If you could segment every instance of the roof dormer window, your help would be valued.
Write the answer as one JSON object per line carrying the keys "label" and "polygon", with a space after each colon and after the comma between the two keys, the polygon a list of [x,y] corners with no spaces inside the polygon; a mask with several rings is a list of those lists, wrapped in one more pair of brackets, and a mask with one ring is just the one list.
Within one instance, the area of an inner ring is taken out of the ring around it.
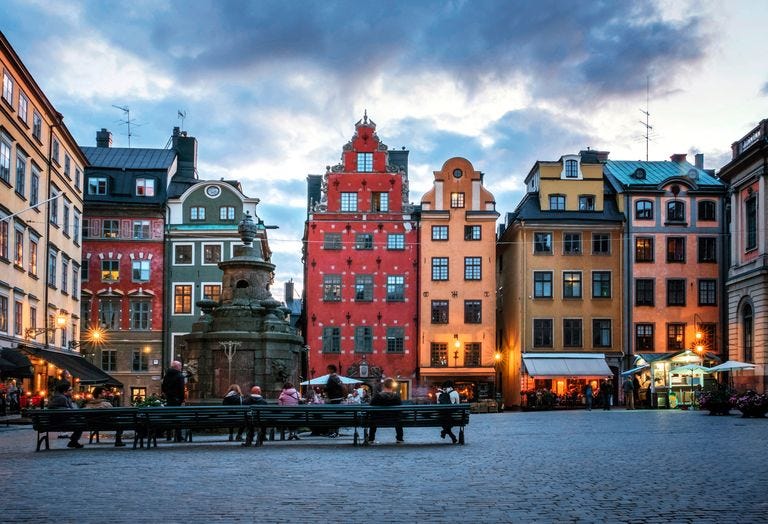
{"label": "roof dormer window", "polygon": [[564,156],[562,160],[563,166],[563,170],[561,173],[561,179],[570,179],[575,180],[582,179],[580,168],[579,156],[575,155],[571,155],[569,156]]}

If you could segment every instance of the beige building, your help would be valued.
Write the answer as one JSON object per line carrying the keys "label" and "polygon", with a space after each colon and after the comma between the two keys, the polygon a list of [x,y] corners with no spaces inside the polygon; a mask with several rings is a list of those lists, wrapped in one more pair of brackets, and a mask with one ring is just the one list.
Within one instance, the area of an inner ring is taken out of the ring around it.
{"label": "beige building", "polygon": [[496,390],[495,279],[495,223],[498,216],[493,195],[483,186],[483,173],[476,170],[465,158],[452,158],[444,163],[441,170],[434,172],[434,186],[421,199],[420,244],[420,300],[419,369],[423,384],[433,385],[452,379],[465,400],[492,398]]}
{"label": "beige building", "polygon": [[498,324],[503,365],[505,405],[510,406],[527,405],[529,399],[525,392],[547,389],[559,397],[561,402],[577,402],[587,382],[595,385],[604,377],[613,377],[616,384],[621,367],[622,345],[622,236],[623,219],[611,190],[606,190],[602,162],[607,154],[583,150],[579,155],[567,155],[556,161],[537,161],[525,180],[527,193],[514,212],[509,214],[500,229],[498,244]]}

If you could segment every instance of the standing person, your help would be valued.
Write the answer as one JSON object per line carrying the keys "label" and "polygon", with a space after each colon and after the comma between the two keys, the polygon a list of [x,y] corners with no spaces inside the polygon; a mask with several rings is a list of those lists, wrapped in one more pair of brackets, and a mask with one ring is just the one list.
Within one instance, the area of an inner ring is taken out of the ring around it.
{"label": "standing person", "polygon": [[[181,362],[173,360],[163,379],[161,387],[161,391],[165,397],[166,401],[166,406],[179,406],[183,405],[185,398],[185,385]],[[182,442],[183,440],[180,427],[174,431],[174,442]],[[171,440],[169,435],[166,440]]]}
{"label": "standing person", "polygon": [[[56,386],[55,393],[48,404],[48,409],[77,409],[76,405],[71,399],[73,391],[71,384],[67,381],[62,381]],[[85,447],[78,442],[82,435],[82,431],[73,431],[66,447],[79,449]]]}
{"label": "standing person", "polygon": [[[278,398],[278,405],[293,406],[300,404],[301,398],[298,392],[291,382],[286,382]],[[288,440],[300,440],[297,431],[294,429],[290,429],[289,432]]]}
{"label": "standing person", "polygon": [[[90,409],[102,409],[115,407],[106,399],[106,388],[99,386],[92,391],[92,399],[86,403],[85,408]],[[123,447],[126,445],[122,440],[122,436],[123,430],[116,430],[115,437],[115,447]]]}
{"label": "standing person", "polygon": [[[335,365],[331,364],[327,366],[327,371],[329,375],[326,385],[325,391],[327,399],[327,403],[332,404],[340,404],[346,399],[346,389],[337,373],[337,369]],[[339,433],[339,428],[335,428],[327,435],[331,438],[337,438]]]}
{"label": "standing person", "polygon": [[[238,384],[231,384],[221,403],[224,405],[242,405],[243,401],[242,392]],[[236,438],[237,441],[242,441],[242,435],[244,431],[244,426],[239,426]],[[229,441],[233,441],[234,428],[230,427],[229,430]]]}
{"label": "standing person", "polygon": [[603,410],[610,410],[610,395],[611,397],[610,386],[608,380],[602,380],[599,390],[600,397],[602,404]]}
{"label": "standing person", "polygon": [[634,409],[634,386],[633,382],[629,376],[627,376],[622,386],[625,398],[626,407],[629,411]]}
{"label": "standing person", "polygon": [[17,385],[16,380],[12,380],[8,389],[8,402],[9,408],[8,412],[11,414],[18,413],[20,410],[20,391]]}
{"label": "standing person", "polygon": [[587,411],[591,411],[592,409],[594,393],[591,383],[587,383],[584,394],[585,396],[586,407]]}
{"label": "standing person", "polygon": [[641,386],[637,374],[633,374],[633,384],[634,390],[633,388],[634,401],[635,405],[639,405],[639,394]]}
{"label": "standing person", "polygon": [[[374,394],[370,403],[371,406],[394,406],[401,405],[402,401],[399,394],[395,391],[396,381],[391,378],[386,378],[383,383],[381,391]],[[374,413],[372,417],[372,422],[369,430],[368,443],[375,443],[375,435],[377,430],[376,421],[376,414]],[[404,442],[402,425],[395,423],[396,439],[396,443],[400,444]]]}
{"label": "standing person", "polygon": [[[243,404],[248,405],[266,405],[267,401],[263,398],[260,386],[254,385],[251,389],[251,394],[243,399]],[[255,428],[251,426],[247,430],[246,440],[241,446],[251,446],[255,432]]]}
{"label": "standing person", "polygon": [[[438,404],[460,404],[460,397],[458,392],[453,388],[454,384],[451,380],[443,381],[442,388],[438,388],[437,401]],[[456,444],[458,440],[454,433],[452,431],[452,425],[448,419],[442,427],[440,435],[443,440],[446,436],[450,436],[452,443]]]}

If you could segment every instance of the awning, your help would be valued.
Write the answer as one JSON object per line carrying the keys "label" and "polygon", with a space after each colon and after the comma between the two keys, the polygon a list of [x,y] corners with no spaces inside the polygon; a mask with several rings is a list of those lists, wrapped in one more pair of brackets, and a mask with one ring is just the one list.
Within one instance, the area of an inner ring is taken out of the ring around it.
{"label": "awning", "polygon": [[621,373],[622,376],[626,376],[634,374],[645,369],[647,369],[650,367],[647,363],[646,365],[642,365],[628,370]]}
{"label": "awning", "polygon": [[32,369],[32,365],[28,357],[20,352],[11,348],[2,348],[0,351],[0,373],[3,377],[26,378],[30,378],[33,376]]}
{"label": "awning", "polygon": [[31,355],[42,359],[53,364],[57,367],[62,369],[66,369],[74,378],[79,379],[80,384],[89,385],[102,385],[113,386],[122,388],[123,384],[93,364],[88,361],[81,355],[77,353],[68,353],[49,349],[37,348],[27,346],[25,348]]}
{"label": "awning", "polygon": [[601,376],[613,376],[613,373],[606,363],[604,354],[549,353],[523,354],[523,362],[528,373],[532,377],[538,377]]}

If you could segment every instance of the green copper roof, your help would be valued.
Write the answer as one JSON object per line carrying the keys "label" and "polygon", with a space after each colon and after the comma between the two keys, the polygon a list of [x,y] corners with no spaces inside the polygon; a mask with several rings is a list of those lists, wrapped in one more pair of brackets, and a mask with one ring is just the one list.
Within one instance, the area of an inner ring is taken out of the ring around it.
{"label": "green copper roof", "polygon": [[[605,163],[604,170],[607,174],[611,175],[620,183],[625,186],[634,185],[659,185],[672,178],[679,177],[690,178],[697,186],[707,186],[724,187],[723,183],[705,170],[697,168],[688,162],[656,161],[620,161],[610,160]],[[645,171],[644,179],[638,173],[639,168]],[[695,180],[689,175],[695,175]]]}

